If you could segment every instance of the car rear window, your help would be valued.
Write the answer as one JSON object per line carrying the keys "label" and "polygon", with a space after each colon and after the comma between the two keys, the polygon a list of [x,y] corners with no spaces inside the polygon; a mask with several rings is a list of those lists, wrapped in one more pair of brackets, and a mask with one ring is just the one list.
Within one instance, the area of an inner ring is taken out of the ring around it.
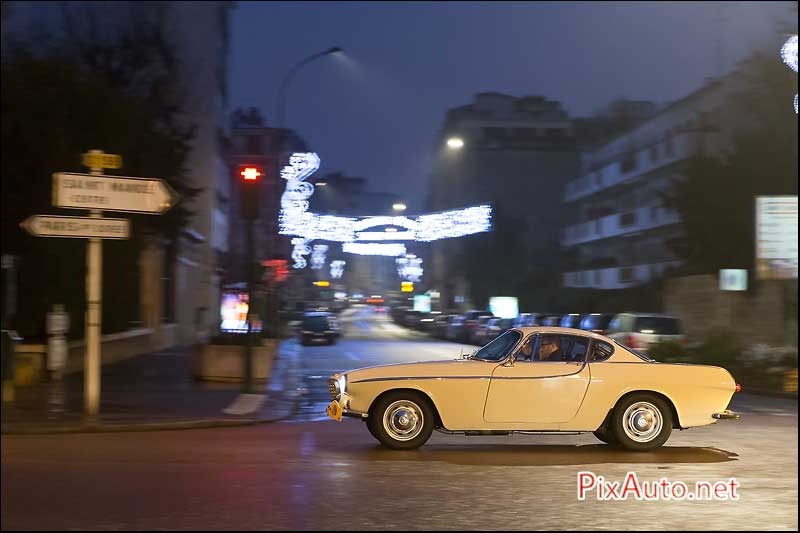
{"label": "car rear window", "polygon": [[303,328],[310,329],[316,331],[322,331],[329,328],[329,324],[328,317],[322,316],[305,316],[303,322]]}
{"label": "car rear window", "polygon": [[680,323],[677,319],[668,317],[638,317],[636,320],[635,331],[639,333],[662,335],[681,335]]}

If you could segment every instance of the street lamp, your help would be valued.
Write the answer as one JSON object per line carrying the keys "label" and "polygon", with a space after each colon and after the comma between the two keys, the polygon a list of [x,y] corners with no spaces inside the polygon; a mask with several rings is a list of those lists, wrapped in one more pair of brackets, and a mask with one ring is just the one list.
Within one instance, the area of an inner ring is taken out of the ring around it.
{"label": "street lamp", "polygon": [[399,202],[394,204],[393,205],[392,207],[394,211],[405,211],[407,207],[404,203]]}
{"label": "street lamp", "polygon": [[278,96],[277,113],[276,111],[277,121],[277,125],[280,129],[285,127],[285,110],[286,90],[291,80],[300,69],[307,64],[319,58],[344,51],[339,47],[332,47],[327,50],[315,54],[304,59],[295,65],[287,74],[284,78],[279,89]]}
{"label": "street lamp", "polygon": [[454,149],[455,150],[463,148],[464,144],[464,143],[463,139],[456,137],[452,137],[454,138],[449,138],[447,141],[447,145],[450,149]]}

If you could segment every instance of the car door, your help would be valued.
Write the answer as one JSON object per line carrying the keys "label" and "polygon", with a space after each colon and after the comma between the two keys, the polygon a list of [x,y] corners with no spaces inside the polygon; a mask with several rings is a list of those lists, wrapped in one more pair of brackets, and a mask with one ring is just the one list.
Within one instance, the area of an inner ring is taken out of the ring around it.
{"label": "car door", "polygon": [[[590,379],[590,371],[585,358],[592,340],[587,336],[553,334],[531,334],[524,342],[531,342],[533,356],[528,360],[522,352],[523,342],[513,357],[513,363],[509,361],[497,366],[492,373],[484,411],[484,418],[487,423],[528,423],[533,430],[537,424],[565,423],[576,415],[586,393]],[[545,345],[555,340],[559,346],[559,351],[549,359],[545,357]]]}

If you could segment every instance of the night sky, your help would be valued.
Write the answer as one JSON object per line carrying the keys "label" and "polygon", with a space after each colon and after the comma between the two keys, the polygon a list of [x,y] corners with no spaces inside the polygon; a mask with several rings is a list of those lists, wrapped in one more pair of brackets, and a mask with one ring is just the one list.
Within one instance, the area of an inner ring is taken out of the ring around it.
{"label": "night sky", "polygon": [[283,76],[299,60],[335,45],[345,49],[345,57],[327,56],[306,66],[291,83],[287,107],[287,124],[302,134],[323,160],[320,172],[337,171],[368,178],[372,189],[399,193],[407,198],[412,212],[419,209],[428,178],[432,143],[448,108],[468,104],[476,92],[494,91],[517,95],[538,94],[561,101],[571,116],[587,116],[617,98],[648,99],[663,102],[678,99],[702,85],[705,78],[727,70],[755,45],[778,52],[782,39],[776,32],[778,19],[791,20],[790,2],[568,2],[492,3],[420,2],[396,3],[237,2],[232,21],[232,51],[231,106],[258,106],[270,121],[274,120],[277,89]]}

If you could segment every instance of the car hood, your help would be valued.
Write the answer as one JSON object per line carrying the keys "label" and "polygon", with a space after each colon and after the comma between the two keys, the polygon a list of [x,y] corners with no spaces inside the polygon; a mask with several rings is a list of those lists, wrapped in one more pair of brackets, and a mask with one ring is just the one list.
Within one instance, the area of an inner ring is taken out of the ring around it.
{"label": "car hood", "polygon": [[402,378],[468,377],[489,377],[499,363],[475,360],[459,359],[450,360],[394,364],[375,366],[353,370],[346,372],[349,383],[356,383],[360,381],[381,379]]}

